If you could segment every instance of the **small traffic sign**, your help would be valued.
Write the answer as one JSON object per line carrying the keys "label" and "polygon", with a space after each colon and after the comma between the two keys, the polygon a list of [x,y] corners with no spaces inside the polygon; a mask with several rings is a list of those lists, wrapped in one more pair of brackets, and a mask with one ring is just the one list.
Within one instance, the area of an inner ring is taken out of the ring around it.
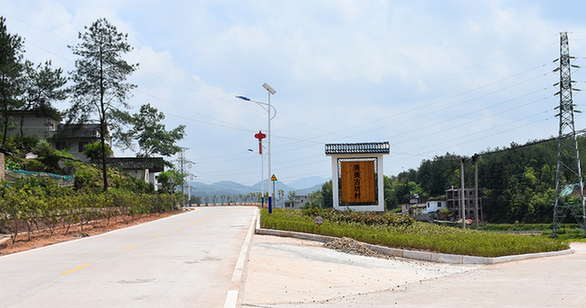
{"label": "small traffic sign", "polygon": [[276,176],[273,174],[271,178],[271,181],[278,181]]}
{"label": "small traffic sign", "polygon": [[323,220],[324,221],[322,216],[316,216],[314,219],[314,223],[318,225],[319,226],[321,226],[323,224]]}

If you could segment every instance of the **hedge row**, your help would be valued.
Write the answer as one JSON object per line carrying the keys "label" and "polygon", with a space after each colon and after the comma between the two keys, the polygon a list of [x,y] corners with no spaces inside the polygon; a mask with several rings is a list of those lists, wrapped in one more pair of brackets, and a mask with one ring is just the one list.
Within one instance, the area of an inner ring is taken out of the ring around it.
{"label": "hedge row", "polygon": [[[563,250],[569,248],[569,242],[546,238],[492,233],[467,229],[461,229],[421,222],[393,224],[374,224],[370,221],[356,222],[351,219],[344,220],[340,219],[331,220],[324,218],[323,225],[316,225],[312,218],[298,210],[275,209],[271,215],[264,208],[261,212],[261,226],[264,228],[293,231],[318,234],[339,237],[349,237],[363,242],[397,248],[430,251],[452,254],[489,257]],[[352,212],[341,211],[335,215],[352,215]]]}
{"label": "hedge row", "polygon": [[139,194],[123,190],[111,189],[103,193],[81,193],[56,187],[46,183],[30,183],[22,185],[1,185],[0,190],[0,233],[10,233],[13,243],[18,233],[26,230],[29,241],[32,231],[50,230],[52,236],[57,227],[64,227],[67,234],[72,225],[80,224],[81,228],[93,221],[103,220],[108,224],[112,221],[122,220],[128,222],[141,215],[150,213],[171,211],[171,196],[163,194]]}

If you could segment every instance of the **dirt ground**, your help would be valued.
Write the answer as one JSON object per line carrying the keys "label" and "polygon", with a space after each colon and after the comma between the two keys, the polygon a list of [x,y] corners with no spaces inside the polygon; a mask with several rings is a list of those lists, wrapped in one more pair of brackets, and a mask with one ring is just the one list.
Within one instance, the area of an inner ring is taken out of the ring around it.
{"label": "dirt ground", "polygon": [[55,230],[52,236],[49,230],[43,230],[39,232],[35,230],[31,235],[31,239],[28,241],[28,234],[25,232],[18,235],[14,244],[12,238],[8,235],[0,234],[0,256],[19,252],[63,242],[79,239],[88,236],[93,236],[114,230],[124,228],[181,213],[180,211],[170,213],[156,213],[143,215],[132,220],[126,223],[120,218],[116,221],[111,220],[109,224],[104,220],[97,221],[89,225],[84,225],[82,231],[81,226],[72,226],[67,234],[65,234],[66,228],[61,227]]}

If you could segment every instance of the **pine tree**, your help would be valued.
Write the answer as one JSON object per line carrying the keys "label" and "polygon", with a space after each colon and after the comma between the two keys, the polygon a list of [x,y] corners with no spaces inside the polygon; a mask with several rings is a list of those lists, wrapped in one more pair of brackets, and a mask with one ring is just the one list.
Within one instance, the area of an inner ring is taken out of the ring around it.
{"label": "pine tree", "polygon": [[126,110],[131,108],[126,101],[131,96],[130,91],[137,86],[128,82],[126,78],[137,69],[138,64],[129,64],[122,58],[123,54],[130,52],[134,49],[127,41],[128,35],[118,32],[115,26],[109,23],[106,19],[102,18],[94,22],[89,28],[85,27],[86,33],[79,33],[80,43],[74,46],[69,46],[75,55],[80,56],[75,62],[76,69],[70,73],[74,84],[70,89],[72,97],[72,105],[68,112],[68,123],[84,124],[89,122],[92,116],[97,115],[100,128],[100,140],[102,147],[102,167],[104,192],[108,189],[106,158],[106,140],[110,130],[114,140],[128,145],[129,141],[124,139],[123,128],[130,120],[130,115]]}

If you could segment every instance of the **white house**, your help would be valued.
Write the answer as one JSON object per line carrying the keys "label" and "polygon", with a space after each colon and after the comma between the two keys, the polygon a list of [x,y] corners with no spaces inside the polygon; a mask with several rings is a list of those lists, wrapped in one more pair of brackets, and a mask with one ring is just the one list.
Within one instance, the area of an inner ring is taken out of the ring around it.
{"label": "white house", "polygon": [[437,211],[438,210],[447,208],[447,201],[443,200],[431,200],[426,202],[426,207],[423,211],[423,212],[432,213]]}
{"label": "white house", "polygon": [[[142,179],[148,183],[152,183],[156,187],[157,184],[155,174],[164,171],[164,159],[161,157],[151,157],[147,159],[143,158],[129,157],[111,157],[107,159],[107,164],[113,168],[118,168],[135,178]],[[101,160],[97,160],[92,162],[99,164]]]}

